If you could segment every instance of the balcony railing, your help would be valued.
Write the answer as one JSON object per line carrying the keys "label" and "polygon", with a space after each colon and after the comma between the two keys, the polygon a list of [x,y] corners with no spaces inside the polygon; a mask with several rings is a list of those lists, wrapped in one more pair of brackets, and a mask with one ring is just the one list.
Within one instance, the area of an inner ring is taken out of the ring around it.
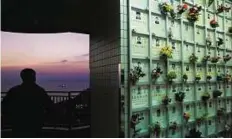
{"label": "balcony railing", "polygon": [[[47,91],[47,93],[51,98],[51,99],[54,103],[58,103],[60,102],[69,100],[76,97],[76,96],[80,95],[82,91]],[[6,92],[1,92],[1,100],[6,96]]]}
{"label": "balcony railing", "polygon": [[[57,129],[58,130],[62,129],[72,130],[85,127],[85,128],[89,128],[90,122],[89,124],[90,118],[90,112],[89,103],[88,99],[89,99],[88,91],[47,91],[48,95],[50,96],[52,101],[59,107],[61,107],[61,109],[66,109],[71,106],[72,108],[72,114],[65,115],[63,121],[59,121],[56,123],[50,123],[49,121],[45,123],[46,127],[46,128]],[[6,92],[1,92],[1,99],[2,99],[6,96]],[[73,103],[70,105],[65,105],[71,101]],[[5,128],[4,131],[9,129],[10,128]],[[76,105],[75,106],[75,107],[72,106]]]}

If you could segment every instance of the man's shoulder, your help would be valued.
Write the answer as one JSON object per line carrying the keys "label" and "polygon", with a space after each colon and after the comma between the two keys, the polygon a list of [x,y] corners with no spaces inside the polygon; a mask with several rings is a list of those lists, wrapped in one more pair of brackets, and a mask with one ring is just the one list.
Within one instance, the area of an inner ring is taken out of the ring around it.
{"label": "man's shoulder", "polygon": [[18,86],[13,86],[15,87],[10,88],[8,92],[13,92],[19,90],[21,87],[21,85],[16,85]]}
{"label": "man's shoulder", "polygon": [[40,92],[41,91],[45,92],[45,89],[40,86],[36,84],[36,90],[37,88]]}

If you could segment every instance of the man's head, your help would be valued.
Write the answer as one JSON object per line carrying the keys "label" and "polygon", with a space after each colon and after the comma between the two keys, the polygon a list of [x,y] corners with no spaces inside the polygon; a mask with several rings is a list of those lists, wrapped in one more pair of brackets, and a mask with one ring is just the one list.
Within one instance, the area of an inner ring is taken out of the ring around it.
{"label": "man's head", "polygon": [[21,78],[24,83],[35,83],[36,79],[36,73],[33,69],[25,68],[27,69],[23,69],[20,74]]}

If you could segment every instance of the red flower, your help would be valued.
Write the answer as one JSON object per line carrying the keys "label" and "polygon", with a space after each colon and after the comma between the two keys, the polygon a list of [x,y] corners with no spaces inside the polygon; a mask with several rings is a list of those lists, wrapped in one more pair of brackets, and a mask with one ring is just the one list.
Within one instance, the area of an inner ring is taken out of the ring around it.
{"label": "red flower", "polygon": [[183,7],[183,9],[188,9],[188,5],[186,4],[184,4]]}

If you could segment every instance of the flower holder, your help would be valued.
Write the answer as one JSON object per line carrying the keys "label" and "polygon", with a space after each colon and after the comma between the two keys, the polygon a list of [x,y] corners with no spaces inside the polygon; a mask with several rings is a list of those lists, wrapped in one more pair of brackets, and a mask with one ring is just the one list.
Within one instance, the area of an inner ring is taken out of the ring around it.
{"label": "flower holder", "polygon": [[210,21],[210,24],[212,28],[214,28],[219,27],[219,26],[218,22],[214,19]]}
{"label": "flower holder", "polygon": [[218,38],[217,45],[218,47],[224,44],[224,42],[222,38]]}
{"label": "flower holder", "polygon": [[217,75],[216,79],[218,80],[216,81],[223,81],[223,76],[221,75]]}
{"label": "flower holder", "polygon": [[187,112],[186,111],[183,115],[183,119],[184,118],[187,123],[190,118],[190,114]]}
{"label": "flower holder", "polygon": [[160,67],[155,68],[157,69],[153,69],[152,74],[152,79],[156,79],[155,80],[159,78],[162,73],[163,75],[163,72]]}
{"label": "flower holder", "polygon": [[214,90],[216,91],[213,91],[213,98],[217,98],[222,95],[222,92],[218,90]]}
{"label": "flower holder", "polygon": [[232,57],[228,54],[225,56],[223,56],[223,59],[226,64],[229,60],[231,60]]}
{"label": "flower holder", "polygon": [[202,97],[201,97],[203,102],[207,102],[210,98],[210,94],[207,92],[203,94]]}
{"label": "flower holder", "polygon": [[207,75],[206,79],[208,80],[206,81],[210,81],[212,78],[212,76],[211,75]]}
{"label": "flower holder", "polygon": [[178,128],[177,123],[175,122],[171,122],[169,127],[170,131],[171,129],[174,134],[175,132]]}
{"label": "flower holder", "polygon": [[227,74],[226,74],[224,78],[224,82],[229,83],[231,81],[232,77],[231,75]]}
{"label": "flower holder", "polygon": [[153,132],[153,134],[157,137],[159,137],[161,132],[161,127],[159,122],[157,122],[151,126],[150,127],[151,132]]}
{"label": "flower holder", "polygon": [[229,27],[228,32],[228,33],[232,33],[232,27]]}
{"label": "flower holder", "polygon": [[188,10],[188,5],[186,4],[182,4],[184,5],[178,5],[177,10],[179,11],[177,13],[181,15],[183,13]]}
{"label": "flower holder", "polygon": [[159,4],[159,7],[162,14],[166,16],[166,14],[167,16],[169,12],[171,15],[171,12],[174,12],[172,5],[166,2],[162,2],[164,3]]}
{"label": "flower holder", "polygon": [[195,78],[195,81],[198,82],[201,80],[201,77],[198,73]]}
{"label": "flower holder", "polygon": [[164,97],[162,101],[163,105],[167,106],[171,101],[171,100],[167,95],[165,96]]}
{"label": "flower holder", "polygon": [[194,55],[196,54],[192,54],[189,58],[190,63],[195,64],[197,61],[198,59],[199,58]]}
{"label": "flower holder", "polygon": [[187,19],[191,22],[195,22],[199,20],[200,10],[201,12],[202,8],[201,6],[194,5],[193,7],[189,9],[189,13],[187,15]]}
{"label": "flower holder", "polygon": [[212,63],[217,63],[219,61],[220,57],[212,57],[211,60]]}
{"label": "flower holder", "polygon": [[210,56],[204,56],[202,60],[203,63],[208,63],[206,62],[210,61]]}
{"label": "flower holder", "polygon": [[188,76],[189,75],[185,74],[183,76],[183,80],[185,83],[188,79]]}
{"label": "flower holder", "polygon": [[166,47],[161,48],[160,54],[160,58],[163,59],[167,60],[168,58],[172,58],[173,49],[169,46],[164,46]]}
{"label": "flower holder", "polygon": [[230,7],[226,7],[222,4],[218,6],[217,10],[217,14],[219,14],[225,11],[228,12],[230,12],[228,11],[232,8]]}
{"label": "flower holder", "polygon": [[181,91],[177,93],[175,93],[175,100],[179,102],[183,102],[183,101],[185,97],[185,92]]}
{"label": "flower holder", "polygon": [[173,71],[169,72],[167,75],[167,79],[169,83],[172,83],[174,78],[175,80],[177,78],[177,74]]}
{"label": "flower holder", "polygon": [[132,85],[134,85],[138,82],[140,78],[145,76],[146,74],[143,72],[141,67],[140,66],[140,62],[138,62],[138,66],[135,66],[133,70],[132,68],[131,71],[129,75],[130,80]]}
{"label": "flower holder", "polygon": [[219,108],[221,109],[217,110],[217,116],[220,117],[224,115],[225,113],[225,109],[223,108]]}

